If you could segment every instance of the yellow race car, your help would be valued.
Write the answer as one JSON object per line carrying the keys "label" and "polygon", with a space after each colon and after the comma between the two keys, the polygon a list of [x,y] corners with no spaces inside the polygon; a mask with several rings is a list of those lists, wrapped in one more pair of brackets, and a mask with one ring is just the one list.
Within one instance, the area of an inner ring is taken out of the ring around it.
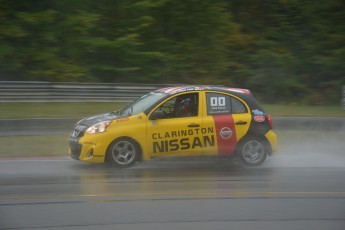
{"label": "yellow race car", "polygon": [[107,162],[120,167],[129,167],[140,161],[145,161],[155,157],[172,156],[237,156],[245,166],[259,166],[276,150],[277,140],[276,134],[272,130],[272,120],[270,115],[264,112],[249,90],[234,88],[202,86],[180,86],[160,89],[145,95],[118,111],[101,114],[82,119],[74,127],[69,138],[69,150],[72,158],[87,162],[101,163]]}

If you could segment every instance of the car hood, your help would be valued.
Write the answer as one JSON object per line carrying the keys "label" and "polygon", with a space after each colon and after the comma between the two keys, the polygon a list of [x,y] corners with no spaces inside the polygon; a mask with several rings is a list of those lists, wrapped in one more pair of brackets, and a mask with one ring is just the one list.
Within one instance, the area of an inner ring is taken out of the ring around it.
{"label": "car hood", "polygon": [[98,114],[88,117],[87,117],[81,120],[77,123],[77,125],[81,125],[89,127],[100,122],[105,121],[114,120],[119,118],[123,118],[125,116],[120,116],[118,113],[114,112],[110,112],[106,113]]}

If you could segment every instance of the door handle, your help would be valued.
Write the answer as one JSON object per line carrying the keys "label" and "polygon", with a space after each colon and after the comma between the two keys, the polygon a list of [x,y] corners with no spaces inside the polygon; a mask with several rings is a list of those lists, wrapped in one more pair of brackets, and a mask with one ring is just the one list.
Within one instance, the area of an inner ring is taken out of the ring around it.
{"label": "door handle", "polygon": [[235,123],[237,125],[246,125],[248,123],[244,121],[240,121]]}
{"label": "door handle", "polygon": [[199,124],[191,123],[193,124],[189,124],[188,127],[200,127],[200,125]]}

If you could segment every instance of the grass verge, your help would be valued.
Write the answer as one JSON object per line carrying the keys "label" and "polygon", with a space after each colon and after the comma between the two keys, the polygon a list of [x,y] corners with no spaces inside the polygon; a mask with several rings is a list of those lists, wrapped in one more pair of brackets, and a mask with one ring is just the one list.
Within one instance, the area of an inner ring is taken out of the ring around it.
{"label": "grass verge", "polygon": [[0,137],[0,146],[2,146],[0,149],[0,157],[23,157],[46,156],[68,156],[68,136],[64,135],[46,135],[44,136],[14,136]]}

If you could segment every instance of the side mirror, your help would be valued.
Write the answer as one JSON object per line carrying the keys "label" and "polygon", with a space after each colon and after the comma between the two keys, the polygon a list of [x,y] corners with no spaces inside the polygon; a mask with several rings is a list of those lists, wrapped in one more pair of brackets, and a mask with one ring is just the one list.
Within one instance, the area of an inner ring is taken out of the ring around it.
{"label": "side mirror", "polygon": [[150,117],[150,120],[154,120],[161,119],[166,117],[165,114],[166,113],[162,110],[157,110],[153,112]]}

